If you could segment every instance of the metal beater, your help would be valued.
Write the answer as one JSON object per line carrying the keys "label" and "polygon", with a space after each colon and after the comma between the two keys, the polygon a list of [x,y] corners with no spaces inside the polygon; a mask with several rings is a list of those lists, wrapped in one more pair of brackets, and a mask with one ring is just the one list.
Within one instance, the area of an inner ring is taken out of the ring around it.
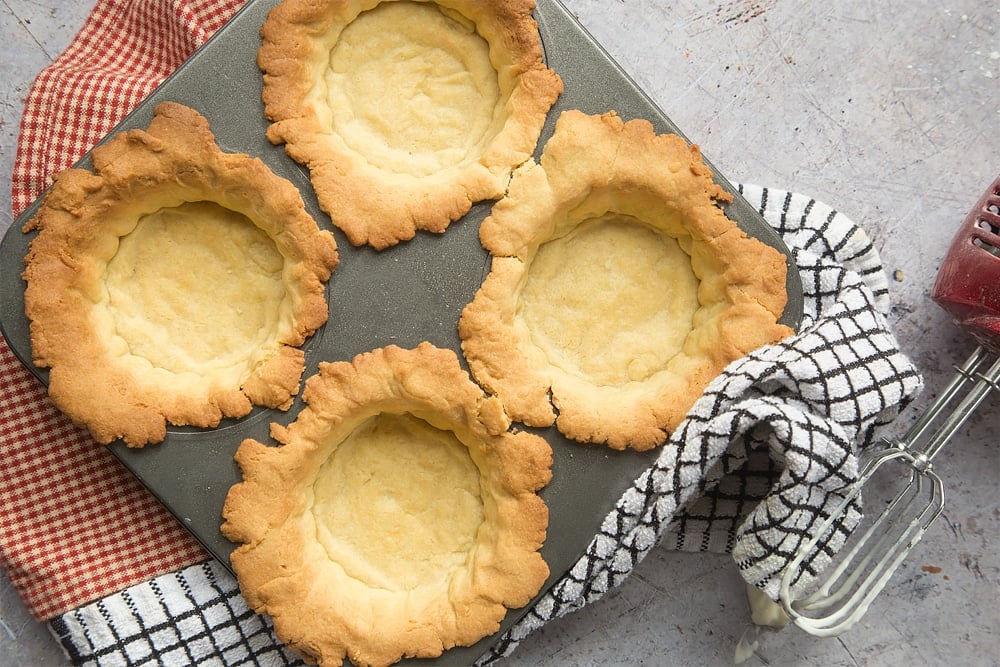
{"label": "metal beater", "polygon": [[[938,274],[932,294],[932,299],[950,313],[955,322],[975,338],[980,345],[964,364],[956,369],[958,374],[901,439],[882,439],[883,448],[867,462],[856,482],[848,488],[843,501],[812,538],[800,547],[781,578],[780,601],[784,612],[802,629],[816,636],[838,636],[858,621],[912,548],[945,508],[944,483],[932,468],[932,460],[979,405],[994,391],[1000,393],[1000,180],[998,176],[969,213],[955,237]],[[851,535],[824,579],[816,582],[808,593],[791,592],[801,569],[877,472],[894,460],[908,469],[909,479],[903,488],[859,535]]]}

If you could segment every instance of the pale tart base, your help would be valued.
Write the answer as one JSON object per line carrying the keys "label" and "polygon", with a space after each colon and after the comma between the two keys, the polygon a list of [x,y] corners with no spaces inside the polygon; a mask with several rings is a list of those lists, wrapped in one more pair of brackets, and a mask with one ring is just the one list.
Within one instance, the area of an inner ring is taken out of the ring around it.
{"label": "pale tart base", "polygon": [[611,386],[644,381],[664,367],[682,349],[699,305],[697,298],[698,280],[692,269],[690,258],[676,241],[635,219],[612,214],[582,222],[566,235],[542,245],[532,261],[519,296],[514,329],[542,353],[555,368],[591,382]]}
{"label": "pale tart base", "polygon": [[378,414],[357,427],[331,454],[318,471],[312,487],[311,511],[319,540],[330,560],[339,563],[347,576],[384,590],[411,590],[421,587],[443,590],[453,572],[464,566],[479,530],[485,519],[479,471],[466,446],[450,431],[438,429],[412,415]]}

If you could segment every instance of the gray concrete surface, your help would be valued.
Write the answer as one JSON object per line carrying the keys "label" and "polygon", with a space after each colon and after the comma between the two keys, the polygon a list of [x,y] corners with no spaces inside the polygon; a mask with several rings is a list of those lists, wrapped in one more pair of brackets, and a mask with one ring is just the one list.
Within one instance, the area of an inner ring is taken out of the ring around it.
{"label": "gray concrete surface", "polygon": [[[893,307],[891,323],[903,346],[925,375],[927,391],[892,430],[903,430],[974,346],[926,296],[949,242],[967,211],[1000,169],[1000,6],[975,0],[837,0],[678,0],[563,0],[589,30],[721,170],[733,179],[796,190],[818,197],[863,225],[874,239],[891,277]],[[938,459],[950,495],[946,511],[859,625],[838,639],[816,639],[793,627],[763,634],[748,665],[1000,665],[1000,429],[994,416],[1000,397],[993,396]],[[729,558],[656,550],[624,585],[599,603],[555,622],[527,641],[506,665],[732,665],[736,644],[750,626],[743,586]],[[35,73],[59,53],[83,21],[92,2],[0,0],[4,56],[0,63],[0,180],[8,187],[22,100]],[[62,665],[65,661],[43,625],[31,620],[5,578],[0,581],[0,665]],[[0,198],[0,226],[10,224],[9,198]]]}

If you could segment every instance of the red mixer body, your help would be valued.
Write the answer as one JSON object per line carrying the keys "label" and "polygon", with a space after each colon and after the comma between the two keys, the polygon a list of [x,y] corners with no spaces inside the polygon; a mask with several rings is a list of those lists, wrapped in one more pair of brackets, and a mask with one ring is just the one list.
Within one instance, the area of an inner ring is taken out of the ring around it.
{"label": "red mixer body", "polygon": [[936,279],[931,298],[949,313],[958,325],[973,335],[978,342],[993,352],[1000,354],[1000,177],[998,177],[971,210],[954,238]]}

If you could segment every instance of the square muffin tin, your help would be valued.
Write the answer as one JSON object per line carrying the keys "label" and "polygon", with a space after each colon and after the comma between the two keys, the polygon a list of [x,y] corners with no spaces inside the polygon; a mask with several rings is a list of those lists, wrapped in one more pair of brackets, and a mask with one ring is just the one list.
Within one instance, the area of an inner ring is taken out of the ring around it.
{"label": "square muffin tin", "polygon": [[[327,287],[331,318],[305,345],[307,378],[321,361],[349,360],[360,353],[391,344],[412,348],[422,341],[455,350],[462,359],[457,323],[461,310],[472,298],[489,269],[489,257],[478,241],[478,226],[491,210],[492,202],[479,203],[441,236],[421,232],[412,240],[380,252],[351,245],[318,207],[306,170],[287,157],[283,147],[268,143],[261,96],[262,78],[256,63],[260,26],[277,0],[252,0],[112,132],[147,126],[157,103],[173,100],[198,110],[208,120],[222,150],[259,156],[274,172],[296,184],[317,223],[335,232],[341,260]],[[259,408],[243,419],[224,421],[217,429],[169,428],[165,442],[136,450],[114,442],[109,448],[213,555],[228,567],[233,545],[220,534],[221,509],[229,488],[242,478],[232,456],[242,439],[250,437],[268,443],[270,422],[291,423],[303,405],[299,398],[287,413]],[[550,509],[550,528],[542,553],[551,571],[542,593],[578,560],[621,495],[658,454],[658,450],[640,453],[569,441],[553,429],[532,429],[545,437],[554,448],[553,480],[541,493]],[[682,133],[584,29],[558,0],[538,0],[536,13],[547,64],[561,76],[566,89],[551,112],[539,142],[539,154],[560,112],[572,108],[596,115],[614,109],[623,119],[642,117],[652,122],[658,133]],[[38,207],[37,201],[11,226],[0,244],[0,327],[16,355],[44,384],[48,372],[32,365],[28,324],[24,312],[23,260],[31,237],[20,230]],[[723,209],[744,231],[790,256],[787,248],[773,230],[713,167],[717,182],[735,196]],[[404,660],[402,664],[471,664],[498,638],[495,634],[472,646],[452,649],[436,660]],[[787,285],[789,301],[781,321],[796,329],[801,319],[802,289],[790,258]],[[501,634],[522,616],[527,608],[509,611],[501,627]],[[78,166],[90,167],[87,155]]]}

